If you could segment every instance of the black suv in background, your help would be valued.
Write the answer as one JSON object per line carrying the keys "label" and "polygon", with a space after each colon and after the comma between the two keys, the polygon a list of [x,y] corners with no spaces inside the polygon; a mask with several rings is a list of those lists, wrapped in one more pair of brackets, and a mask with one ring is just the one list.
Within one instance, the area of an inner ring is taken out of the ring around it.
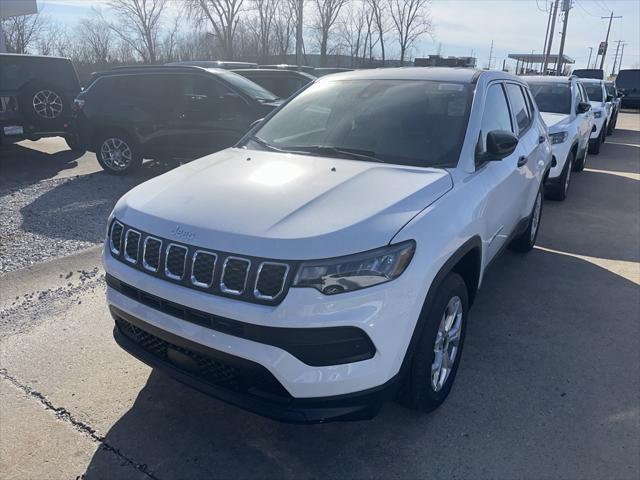
{"label": "black suv in background", "polygon": [[276,96],[254,83],[230,71],[188,66],[154,66],[150,67],[119,67],[96,75],[93,82],[74,100],[81,141],[88,150],[94,151],[101,166],[109,173],[120,175],[127,174],[140,166],[143,158],[162,160],[191,160],[233,145],[247,132],[253,122],[264,117],[280,104]]}
{"label": "black suv in background", "polygon": [[640,108],[640,69],[629,69],[625,70],[620,70],[616,78],[615,83],[618,91],[622,93],[622,106],[629,108]]}
{"label": "black suv in background", "polygon": [[81,89],[76,71],[71,61],[67,58],[12,54],[0,54],[0,140],[13,142],[24,139],[37,140],[43,137],[64,136],[70,148],[75,149],[79,148],[78,140],[72,124],[72,107],[74,99]]}
{"label": "black suv in background", "polygon": [[244,77],[261,86],[281,98],[286,99],[316,79],[314,76],[300,71],[295,71],[283,69],[234,69],[232,71]]}

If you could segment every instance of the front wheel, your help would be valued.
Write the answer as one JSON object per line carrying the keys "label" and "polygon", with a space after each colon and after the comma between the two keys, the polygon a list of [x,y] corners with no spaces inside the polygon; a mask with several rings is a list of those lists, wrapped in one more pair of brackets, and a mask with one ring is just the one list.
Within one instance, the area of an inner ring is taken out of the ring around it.
{"label": "front wheel", "polygon": [[543,187],[541,186],[539,190],[525,231],[513,240],[509,246],[510,249],[522,253],[526,253],[533,249],[536,242],[542,215],[543,199]]}
{"label": "front wheel", "polygon": [[584,152],[580,160],[576,161],[573,166],[573,169],[575,172],[579,172],[583,171],[586,165],[586,162],[588,154],[588,144],[586,148],[585,146]]}
{"label": "front wheel", "polygon": [[97,142],[96,155],[98,161],[101,166],[107,173],[120,176],[129,174],[138,169],[142,163],[142,158],[134,141],[128,135],[118,132],[111,132],[106,134]]}
{"label": "front wheel", "polygon": [[460,275],[452,272],[444,280],[438,290],[431,308],[426,313],[424,329],[398,398],[400,403],[410,408],[427,412],[434,410],[442,404],[449,394],[458,369],[464,341],[468,311],[468,292],[464,281]]}
{"label": "front wheel", "polygon": [[556,184],[552,186],[547,193],[547,197],[553,200],[560,201],[564,201],[567,197],[570,184],[571,173],[573,169],[573,165],[575,161],[575,151],[570,151],[561,175]]}

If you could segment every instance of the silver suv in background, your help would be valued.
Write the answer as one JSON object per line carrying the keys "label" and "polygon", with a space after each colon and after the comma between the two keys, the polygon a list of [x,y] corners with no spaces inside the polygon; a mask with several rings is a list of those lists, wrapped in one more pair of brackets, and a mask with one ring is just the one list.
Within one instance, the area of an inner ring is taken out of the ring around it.
{"label": "silver suv in background", "polygon": [[601,145],[606,139],[608,126],[611,119],[613,108],[613,97],[607,94],[604,81],[593,79],[582,79],[580,80],[585,90],[592,106],[595,122],[595,130],[591,133],[589,149],[589,153],[599,154]]}
{"label": "silver suv in background", "polygon": [[528,84],[535,99],[544,121],[548,128],[555,162],[551,169],[545,185],[547,196],[558,201],[566,199],[570,183],[571,171],[580,171],[584,169],[589,145],[589,140],[594,124],[594,116],[585,91],[578,78],[574,76],[568,77],[535,76],[524,78]]}

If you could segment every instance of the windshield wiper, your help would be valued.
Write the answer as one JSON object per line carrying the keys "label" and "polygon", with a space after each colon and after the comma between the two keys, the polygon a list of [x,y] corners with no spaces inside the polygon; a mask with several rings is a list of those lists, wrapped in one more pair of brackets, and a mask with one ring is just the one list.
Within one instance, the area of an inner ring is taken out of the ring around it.
{"label": "windshield wiper", "polygon": [[353,159],[385,163],[382,159],[376,157],[375,152],[371,151],[344,147],[325,146],[315,145],[300,145],[298,146],[288,146],[286,151],[293,152],[302,152],[314,154],[331,154],[343,156]]}
{"label": "windshield wiper", "polygon": [[273,151],[285,153],[288,153],[288,150],[284,150],[274,146],[268,143],[268,142],[256,135],[252,135],[249,139],[254,142],[267,149]]}

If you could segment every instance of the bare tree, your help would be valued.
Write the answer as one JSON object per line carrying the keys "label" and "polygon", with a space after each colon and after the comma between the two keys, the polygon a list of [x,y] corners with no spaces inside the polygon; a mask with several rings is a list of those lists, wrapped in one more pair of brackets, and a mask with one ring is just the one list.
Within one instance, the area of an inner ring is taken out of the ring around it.
{"label": "bare tree", "polygon": [[372,19],[374,24],[378,39],[377,43],[380,45],[381,58],[383,65],[386,59],[385,42],[385,36],[389,30],[389,24],[387,14],[387,5],[386,0],[366,0],[370,7]]}
{"label": "bare tree", "polygon": [[98,65],[106,65],[111,61],[114,54],[114,35],[112,31],[105,22],[98,10],[94,10],[91,16],[80,20],[76,28],[76,42],[81,44],[84,50],[84,61]]}
{"label": "bare tree", "polygon": [[254,29],[258,48],[258,61],[266,61],[272,50],[272,39],[274,36],[274,24],[276,20],[276,16],[281,0],[252,0],[253,8],[256,14],[255,25]]}
{"label": "bare tree", "polygon": [[432,0],[388,0],[390,13],[394,29],[400,48],[400,63],[402,64],[408,51],[419,37],[423,35],[432,33],[433,29],[429,7]]}
{"label": "bare tree", "polygon": [[273,25],[273,32],[275,47],[275,53],[283,58],[290,53],[294,42],[295,30],[296,32],[298,0],[280,0],[277,5],[275,19]]}
{"label": "bare tree", "polygon": [[2,20],[2,32],[4,36],[5,44],[8,52],[24,54],[29,52],[29,50],[35,46],[38,38],[49,23],[49,19],[38,12],[37,14],[16,16]]}
{"label": "bare tree", "polygon": [[224,59],[232,59],[234,54],[234,39],[238,28],[239,16],[244,0],[185,0],[189,10],[193,17],[202,22],[208,25],[212,28],[220,47]]}
{"label": "bare tree", "polygon": [[316,17],[314,27],[318,36],[318,41],[320,48],[320,61],[322,67],[326,66],[329,38],[331,31],[339,17],[340,12],[348,0],[314,0],[316,8]]}
{"label": "bare tree", "polygon": [[163,15],[169,0],[109,0],[109,5],[118,21],[105,20],[110,28],[119,38],[121,42],[125,43],[147,63],[156,63],[158,59],[158,54]]}
{"label": "bare tree", "polygon": [[368,36],[367,27],[370,11],[364,1],[350,2],[345,8],[342,21],[339,22],[338,31],[340,39],[344,46],[348,49],[348,53],[351,58],[351,67],[357,67],[362,53],[362,57],[366,56],[368,44]]}

